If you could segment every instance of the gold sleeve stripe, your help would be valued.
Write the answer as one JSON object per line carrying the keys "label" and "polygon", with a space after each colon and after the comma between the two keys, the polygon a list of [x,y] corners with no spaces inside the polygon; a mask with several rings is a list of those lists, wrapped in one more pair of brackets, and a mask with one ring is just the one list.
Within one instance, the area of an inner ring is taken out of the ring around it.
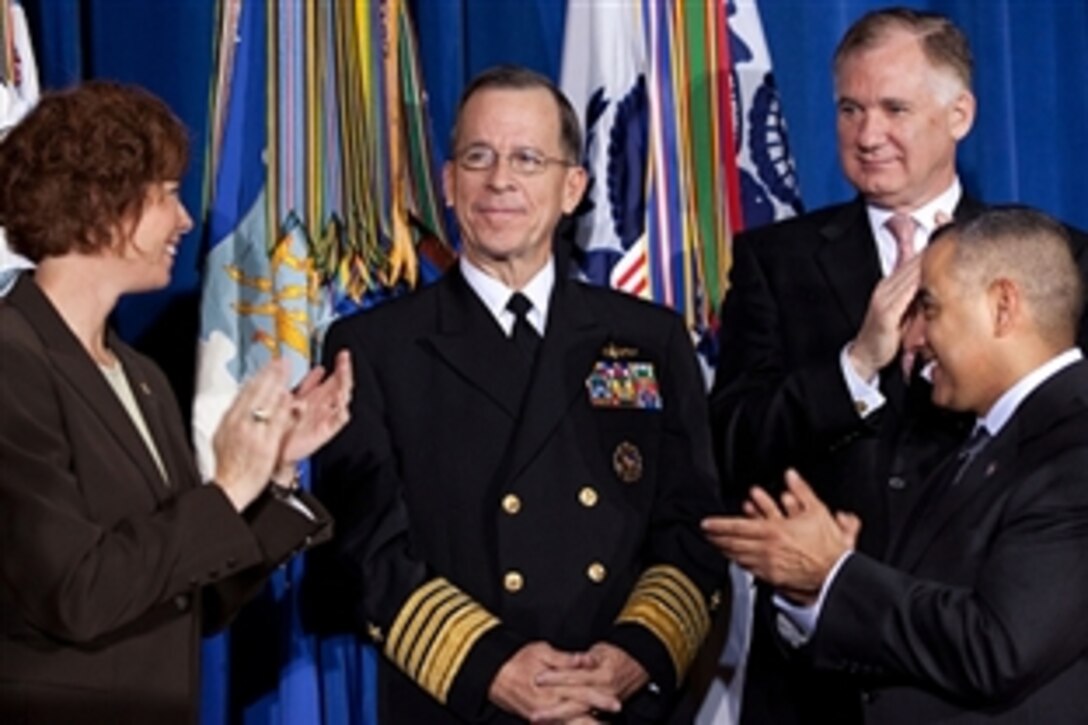
{"label": "gold sleeve stripe", "polygon": [[660,590],[645,593],[646,599],[658,607],[660,611],[674,615],[671,624],[674,628],[674,637],[679,637],[677,647],[677,653],[673,660],[677,670],[678,679],[685,673],[702,639],[701,633],[691,627],[691,620],[686,618],[677,606],[676,600]]}
{"label": "gold sleeve stripe", "polygon": [[[684,621],[697,622],[705,611],[702,594],[693,586],[683,586],[691,583],[681,572],[673,567],[657,566],[645,571],[640,583],[645,590],[663,596],[667,593],[672,606],[682,612],[681,616]],[[679,580],[673,575],[679,575]]]}
{"label": "gold sleeve stripe", "polygon": [[[385,650],[388,657],[398,663],[407,658],[407,652],[401,651],[409,647],[415,642],[415,635],[420,625],[427,618],[415,616],[423,604],[435,596],[448,592],[449,583],[444,578],[435,578],[427,581],[412,593],[397,615],[387,637]],[[411,632],[405,633],[405,629],[411,628]]]}
{"label": "gold sleeve stripe", "polygon": [[413,592],[397,614],[385,644],[385,654],[404,672],[444,705],[457,672],[472,648],[483,634],[500,623],[497,619],[463,592],[443,578],[436,578],[426,582]]}
{"label": "gold sleeve stripe", "polygon": [[433,606],[430,613],[420,625],[411,629],[406,636],[410,646],[407,656],[403,657],[406,672],[416,677],[424,660],[433,644],[436,635],[450,618],[470,603],[468,597],[455,590],[443,591],[443,596],[435,597]]}
{"label": "gold sleeve stripe", "polygon": [[710,616],[704,597],[691,580],[678,569],[668,565],[656,565],[643,573],[623,609],[617,618],[617,623],[635,623],[648,629],[663,643],[673,663],[678,684],[686,672],[710,626]]}
{"label": "gold sleeve stripe", "polygon": [[668,611],[675,613],[678,626],[692,635],[700,638],[704,635],[702,621],[710,622],[699,591],[693,587],[687,589],[683,585],[689,581],[681,574],[682,579],[678,580],[672,577],[670,572],[663,572],[664,566],[647,571],[636,588],[636,592],[657,602]]}
{"label": "gold sleeve stripe", "polygon": [[498,625],[498,620],[485,610],[477,607],[460,613],[450,627],[446,628],[442,641],[434,648],[431,663],[424,670],[428,675],[423,684],[441,703],[445,704],[455,676],[474,645],[484,633]]}

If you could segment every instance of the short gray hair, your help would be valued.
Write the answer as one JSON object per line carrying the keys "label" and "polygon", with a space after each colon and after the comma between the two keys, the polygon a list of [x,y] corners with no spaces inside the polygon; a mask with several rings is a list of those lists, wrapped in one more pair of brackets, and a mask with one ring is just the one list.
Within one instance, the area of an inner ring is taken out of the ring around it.
{"label": "short gray hair", "polygon": [[857,53],[879,46],[892,31],[901,30],[912,34],[917,38],[928,61],[935,68],[950,70],[967,91],[971,89],[973,68],[973,61],[969,43],[961,30],[946,17],[935,13],[917,11],[901,7],[892,7],[867,13],[854,23],[846,32],[836,49],[833,59],[833,68],[837,77],[843,61]]}
{"label": "short gray hair", "polygon": [[460,97],[450,143],[451,153],[456,153],[461,117],[468,101],[475,93],[487,89],[521,90],[542,89],[547,90],[555,101],[560,119],[560,140],[563,152],[569,161],[579,164],[582,154],[582,138],[579,116],[563,92],[547,77],[528,68],[512,65],[498,65],[485,70],[473,78],[466,87]]}

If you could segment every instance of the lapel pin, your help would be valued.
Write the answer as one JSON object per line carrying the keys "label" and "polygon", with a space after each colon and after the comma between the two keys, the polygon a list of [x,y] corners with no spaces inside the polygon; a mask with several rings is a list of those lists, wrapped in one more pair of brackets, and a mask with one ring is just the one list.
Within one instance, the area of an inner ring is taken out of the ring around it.
{"label": "lapel pin", "polygon": [[140,381],[139,386],[141,391],[144,395],[149,396],[151,395],[151,391],[149,385],[144,381]]}

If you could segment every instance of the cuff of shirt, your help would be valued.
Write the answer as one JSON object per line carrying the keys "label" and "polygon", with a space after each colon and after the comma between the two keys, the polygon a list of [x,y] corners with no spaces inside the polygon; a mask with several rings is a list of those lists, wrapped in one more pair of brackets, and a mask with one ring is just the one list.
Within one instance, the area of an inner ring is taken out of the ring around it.
{"label": "cuff of shirt", "polygon": [[872,380],[866,381],[857,373],[850,361],[848,355],[849,343],[841,349],[839,358],[840,366],[846,384],[857,411],[860,417],[866,418],[884,405],[885,399],[879,389],[879,376],[875,376]]}
{"label": "cuff of shirt", "polygon": [[290,506],[311,521],[315,521],[317,520],[316,516],[302,500],[292,493],[283,499],[286,504]]}
{"label": "cuff of shirt", "polygon": [[297,488],[276,483],[275,481],[270,481],[268,488],[272,496],[290,507],[311,521],[317,521],[315,513],[295,494]]}
{"label": "cuff of shirt", "polygon": [[776,593],[773,597],[773,602],[778,612],[776,623],[780,635],[793,647],[799,647],[807,643],[816,629],[826,596],[841,567],[854,551],[848,549],[838,559],[825,579],[815,603],[807,606],[797,605]]}

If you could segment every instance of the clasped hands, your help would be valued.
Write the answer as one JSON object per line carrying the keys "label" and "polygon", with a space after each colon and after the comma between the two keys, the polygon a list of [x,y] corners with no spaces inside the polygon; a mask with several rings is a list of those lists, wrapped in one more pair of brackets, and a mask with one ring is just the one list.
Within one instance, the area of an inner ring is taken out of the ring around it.
{"label": "clasped hands", "polygon": [[250,504],[264,489],[271,479],[284,485],[293,479],[298,462],[314,453],[348,423],[353,380],[349,353],[342,351],[337,355],[334,370],[327,375],[321,366],[313,367],[294,390],[288,387],[289,365],[283,358],[273,361],[244,383],[216,429],[213,440],[216,462],[215,483],[222,488],[236,509],[240,511]]}
{"label": "clasped hands", "polygon": [[489,696],[493,704],[535,723],[567,723],[579,725],[597,722],[595,713],[614,713],[620,710],[624,699],[645,685],[649,677],[643,666],[620,648],[605,642],[596,643],[586,652],[573,653],[561,651],[541,640],[524,645],[501,667],[490,687]]}
{"label": "clasped hands", "polygon": [[809,606],[815,603],[827,577],[842,555],[855,547],[862,522],[856,515],[843,512],[832,513],[797,472],[791,469],[785,473],[786,489],[777,501],[762,488],[754,487],[743,507],[744,517],[709,517],[701,523],[708,540],[726,556],[758,578],[774,586],[779,593],[800,605]]}

